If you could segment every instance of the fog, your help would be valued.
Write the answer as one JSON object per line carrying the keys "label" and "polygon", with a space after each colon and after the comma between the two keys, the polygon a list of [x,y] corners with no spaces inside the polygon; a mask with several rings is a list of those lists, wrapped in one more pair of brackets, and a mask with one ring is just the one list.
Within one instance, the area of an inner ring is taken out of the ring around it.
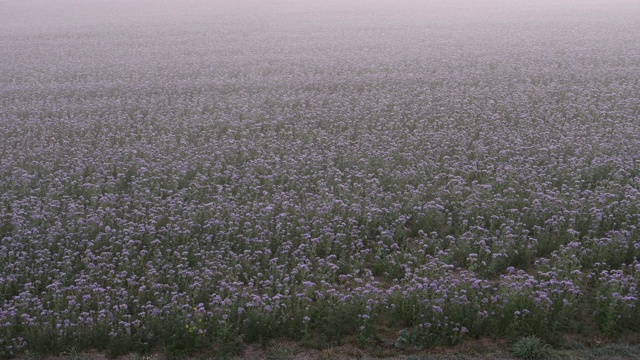
{"label": "fog", "polygon": [[155,64],[162,63],[177,70],[228,60],[231,66],[245,63],[248,59],[256,60],[255,67],[277,60],[282,66],[299,61],[319,61],[325,64],[358,59],[361,63],[389,64],[405,60],[419,61],[458,55],[472,62],[479,56],[505,57],[534,55],[557,59],[587,56],[589,52],[607,51],[614,57],[636,42],[640,4],[636,1],[404,1],[192,1],[83,1],[0,1],[0,39],[3,51],[0,55],[5,76],[47,59],[66,72],[84,66],[113,66],[112,61],[144,62],[147,66],[138,69],[143,72],[152,70]]}
{"label": "fog", "polygon": [[406,63],[448,71],[491,70],[525,72],[530,64],[536,63],[536,69],[599,59],[637,61],[640,5],[637,1],[364,1],[87,1],[14,1],[0,2],[0,82],[24,85],[41,82],[69,82],[81,75],[84,79],[106,74],[110,81],[130,82],[141,79],[157,82],[174,81],[184,75],[204,81],[232,73],[250,74],[263,72],[321,68],[326,73],[355,73],[358,69],[385,66],[376,71],[404,73],[399,64]]}

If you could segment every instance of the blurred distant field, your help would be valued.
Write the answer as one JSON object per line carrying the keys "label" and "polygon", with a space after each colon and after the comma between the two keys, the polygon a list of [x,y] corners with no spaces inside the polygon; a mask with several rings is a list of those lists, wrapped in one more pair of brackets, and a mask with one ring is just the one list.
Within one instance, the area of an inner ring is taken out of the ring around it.
{"label": "blurred distant field", "polygon": [[179,356],[205,350],[234,355],[245,345],[285,339],[309,348],[324,349],[347,343],[366,349],[385,348],[388,355],[488,338],[511,343],[530,335],[559,350],[576,337],[586,346],[636,337],[640,329],[640,3],[633,1],[253,1],[33,1],[0,1],[0,353],[7,357],[98,349],[110,355],[162,351]]}

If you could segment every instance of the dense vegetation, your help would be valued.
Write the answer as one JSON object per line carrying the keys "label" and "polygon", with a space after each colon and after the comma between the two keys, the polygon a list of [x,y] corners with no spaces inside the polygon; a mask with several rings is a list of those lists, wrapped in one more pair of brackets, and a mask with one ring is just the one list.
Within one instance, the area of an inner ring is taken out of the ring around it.
{"label": "dense vegetation", "polygon": [[436,7],[417,13],[410,5],[361,11],[363,4],[306,8],[249,4],[236,10],[193,2],[188,9],[155,5],[156,13],[140,18],[146,5],[59,2],[62,8],[36,8],[20,1],[0,4],[0,209],[0,348],[6,356],[94,348],[116,353],[162,349],[183,354],[204,347],[219,349],[271,338],[288,338],[320,348],[352,339],[362,346],[375,344],[384,330],[401,334],[397,345],[453,345],[467,338],[535,336],[556,345],[566,333],[613,338],[640,329],[640,209],[640,10],[634,5],[602,7],[592,2],[574,14],[568,7],[532,6],[521,9],[493,1],[488,8]]}

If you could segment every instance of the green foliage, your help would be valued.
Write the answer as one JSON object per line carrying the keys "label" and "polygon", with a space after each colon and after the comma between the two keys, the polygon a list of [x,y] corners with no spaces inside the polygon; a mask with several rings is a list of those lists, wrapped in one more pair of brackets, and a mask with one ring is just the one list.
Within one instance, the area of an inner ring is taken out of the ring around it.
{"label": "green foliage", "polygon": [[270,345],[266,350],[266,360],[285,360],[292,359],[295,354],[295,349],[281,345]]}
{"label": "green foliage", "polygon": [[401,349],[405,349],[410,346],[417,350],[421,350],[423,346],[419,344],[420,340],[420,335],[418,331],[410,331],[406,329],[401,330],[398,338],[395,343],[395,347]]}
{"label": "green foliage", "polygon": [[549,354],[548,347],[542,344],[541,340],[538,338],[533,336],[529,336],[520,339],[512,346],[511,353],[516,357],[520,359],[529,360],[534,360],[547,358]]}
{"label": "green foliage", "polygon": [[275,320],[272,316],[264,315],[266,316],[251,316],[245,320],[242,330],[244,337],[244,342],[251,343],[258,341],[262,341],[274,338],[281,334],[277,333],[279,329]]}

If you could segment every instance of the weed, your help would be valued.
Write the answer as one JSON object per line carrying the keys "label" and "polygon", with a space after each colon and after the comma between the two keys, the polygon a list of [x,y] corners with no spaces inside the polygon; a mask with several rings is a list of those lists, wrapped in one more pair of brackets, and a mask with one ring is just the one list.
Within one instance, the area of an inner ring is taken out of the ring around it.
{"label": "weed", "polygon": [[545,359],[549,354],[548,347],[542,344],[541,340],[538,338],[533,336],[529,336],[520,339],[513,345],[511,351],[514,356],[521,359],[528,360]]}

